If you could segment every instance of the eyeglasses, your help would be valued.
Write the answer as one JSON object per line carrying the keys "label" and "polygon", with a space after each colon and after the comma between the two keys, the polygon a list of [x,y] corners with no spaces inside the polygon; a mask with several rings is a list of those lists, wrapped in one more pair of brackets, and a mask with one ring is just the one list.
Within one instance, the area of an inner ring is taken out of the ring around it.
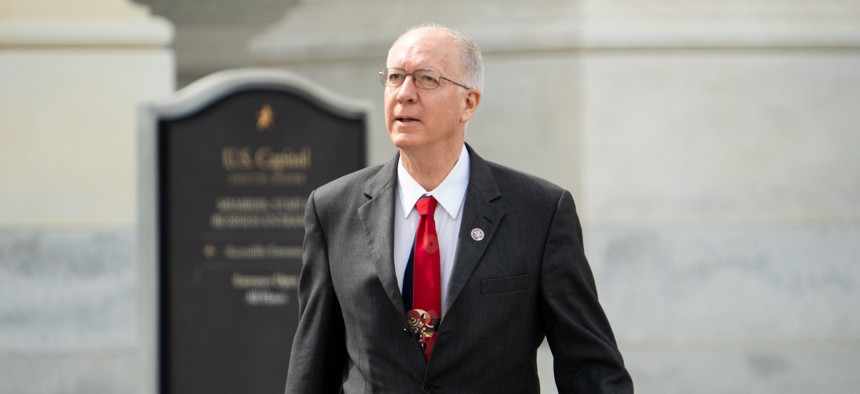
{"label": "eyeglasses", "polygon": [[468,90],[471,89],[467,86],[444,77],[433,71],[429,70],[418,70],[411,73],[406,73],[404,69],[398,68],[386,68],[379,72],[380,81],[384,86],[395,87],[402,85],[408,76],[412,75],[415,86],[421,89],[430,90],[437,88],[440,84],[440,80],[445,80],[456,85]]}

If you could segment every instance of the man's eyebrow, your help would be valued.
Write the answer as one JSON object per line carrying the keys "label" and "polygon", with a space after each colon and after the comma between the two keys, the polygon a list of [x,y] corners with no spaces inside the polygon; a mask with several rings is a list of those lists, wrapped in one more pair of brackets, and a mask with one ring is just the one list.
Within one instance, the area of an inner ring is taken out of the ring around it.
{"label": "man's eyebrow", "polygon": [[[413,70],[413,72],[420,71],[436,71],[431,67],[424,67],[426,68],[421,68]],[[397,69],[406,71],[404,67],[387,66],[387,68]]]}

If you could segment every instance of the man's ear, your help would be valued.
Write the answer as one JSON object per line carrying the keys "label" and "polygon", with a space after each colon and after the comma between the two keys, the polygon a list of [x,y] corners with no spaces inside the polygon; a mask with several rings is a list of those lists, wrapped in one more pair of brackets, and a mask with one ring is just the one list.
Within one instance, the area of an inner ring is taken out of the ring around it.
{"label": "man's ear", "polygon": [[461,122],[465,123],[469,121],[476,111],[480,103],[481,99],[481,91],[474,89],[470,89],[465,98],[465,105],[463,113],[461,117]]}

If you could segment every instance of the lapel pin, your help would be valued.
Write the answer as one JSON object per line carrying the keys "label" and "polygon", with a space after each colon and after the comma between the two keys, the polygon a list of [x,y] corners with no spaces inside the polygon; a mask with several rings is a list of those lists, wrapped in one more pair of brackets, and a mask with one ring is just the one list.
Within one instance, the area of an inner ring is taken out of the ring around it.
{"label": "lapel pin", "polygon": [[479,228],[475,228],[471,230],[471,238],[475,241],[479,241],[483,240],[485,235],[483,230]]}

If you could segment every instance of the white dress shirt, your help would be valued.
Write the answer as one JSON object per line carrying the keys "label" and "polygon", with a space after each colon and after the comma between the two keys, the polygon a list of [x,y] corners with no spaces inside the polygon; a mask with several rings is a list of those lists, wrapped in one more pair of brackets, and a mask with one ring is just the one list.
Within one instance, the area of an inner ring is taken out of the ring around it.
{"label": "white dress shirt", "polygon": [[434,215],[439,242],[440,258],[442,314],[443,320],[446,312],[445,302],[455,257],[462,214],[470,172],[468,152],[464,144],[459,158],[453,169],[436,189],[427,191],[416,181],[409,174],[403,166],[401,158],[398,164],[398,175],[396,201],[394,218],[394,263],[399,287],[402,289],[405,271],[414,241],[420,216],[415,208],[415,204],[422,196],[432,195],[438,202]]}

